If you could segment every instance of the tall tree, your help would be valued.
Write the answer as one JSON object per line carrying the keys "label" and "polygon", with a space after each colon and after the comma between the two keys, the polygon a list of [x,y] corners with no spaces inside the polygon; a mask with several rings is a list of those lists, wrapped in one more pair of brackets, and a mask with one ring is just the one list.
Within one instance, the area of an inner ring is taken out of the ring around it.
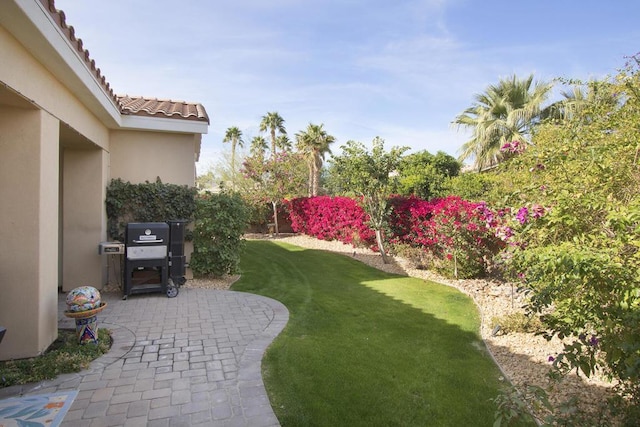
{"label": "tall tree", "polygon": [[452,177],[458,176],[462,165],[453,157],[441,151],[434,155],[425,150],[404,156],[401,161],[399,167],[398,193],[404,195],[410,195],[412,194],[425,200],[429,200],[435,197],[441,197],[446,196],[444,188],[445,183]]}
{"label": "tall tree", "polygon": [[291,141],[287,135],[285,134],[281,134],[276,137],[276,145],[277,149],[281,152],[287,152],[291,151],[292,145]]}
{"label": "tall tree", "polygon": [[335,180],[340,182],[340,187],[348,190],[348,194],[360,196],[362,209],[369,215],[369,223],[376,235],[376,240],[384,263],[388,263],[382,231],[387,224],[390,211],[388,199],[392,191],[396,186],[397,172],[402,156],[409,147],[392,147],[388,153],[384,149],[384,140],[376,136],[373,141],[373,147],[370,154],[361,142],[349,141],[342,147],[343,155],[333,157],[331,170]]}
{"label": "tall tree", "polygon": [[335,142],[335,138],[324,130],[323,124],[317,125],[310,123],[305,130],[296,134],[297,147],[300,152],[302,152],[307,160],[309,171],[308,191],[310,197],[318,195],[319,187],[320,173],[326,153],[331,153],[330,149],[330,145]]}
{"label": "tall tree", "polygon": [[250,153],[252,157],[257,157],[263,160],[265,152],[268,148],[268,145],[264,137],[260,136],[256,136],[251,140],[250,149]]}
{"label": "tall tree", "polygon": [[569,121],[578,115],[585,123],[591,121],[593,117],[583,114],[587,109],[599,104],[602,104],[614,109],[619,100],[609,89],[611,83],[607,81],[590,81],[586,83],[576,80],[569,80],[567,81],[560,79],[560,82],[570,85],[568,90],[561,90],[562,99],[551,104],[542,111],[542,117],[548,119],[557,124]]}
{"label": "tall tree", "polygon": [[254,204],[265,203],[271,204],[273,212],[273,221],[275,228],[275,233],[279,234],[278,217],[278,206],[282,199],[300,197],[303,193],[305,176],[304,167],[304,160],[300,153],[288,153],[284,152],[269,158],[251,157],[246,159],[243,165],[243,173],[253,183],[244,195]]}
{"label": "tall tree", "polygon": [[284,119],[276,112],[267,112],[262,118],[260,125],[260,132],[269,132],[271,137],[271,145],[272,157],[274,157],[276,153],[277,147],[277,142],[276,133],[279,133],[281,135],[286,134],[286,129],[284,125]]}
{"label": "tall tree", "polygon": [[527,143],[533,126],[539,122],[541,113],[541,105],[546,99],[552,87],[551,83],[533,83],[533,74],[524,79],[518,79],[515,75],[510,78],[501,80],[497,85],[490,85],[483,94],[476,94],[474,104],[455,118],[453,123],[461,127],[471,129],[473,137],[461,147],[459,160],[462,162],[470,158],[474,158],[474,167],[480,170],[493,166],[500,162],[505,156],[500,150],[505,143],[517,141],[523,144]]}
{"label": "tall tree", "polygon": [[242,131],[237,127],[233,126],[228,128],[223,139],[223,143],[231,142],[231,149],[232,155],[231,159],[232,175],[232,189],[235,190],[236,180],[235,174],[236,170],[235,163],[236,147],[242,147],[244,143],[242,139]]}

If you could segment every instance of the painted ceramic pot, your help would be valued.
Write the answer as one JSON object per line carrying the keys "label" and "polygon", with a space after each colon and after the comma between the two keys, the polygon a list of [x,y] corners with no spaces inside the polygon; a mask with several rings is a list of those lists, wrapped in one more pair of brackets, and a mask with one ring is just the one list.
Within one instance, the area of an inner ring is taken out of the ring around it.
{"label": "painted ceramic pot", "polygon": [[69,292],[66,298],[66,302],[69,312],[81,312],[95,309],[101,306],[101,297],[99,292],[96,288],[89,286],[83,286],[76,288]]}

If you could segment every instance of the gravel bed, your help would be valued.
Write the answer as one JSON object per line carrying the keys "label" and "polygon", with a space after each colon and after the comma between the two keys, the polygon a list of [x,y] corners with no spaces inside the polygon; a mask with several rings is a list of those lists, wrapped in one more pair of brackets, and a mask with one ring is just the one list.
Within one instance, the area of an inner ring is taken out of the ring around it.
{"label": "gravel bed", "polygon": [[[549,357],[555,357],[562,349],[562,342],[556,339],[548,341],[537,335],[520,333],[494,334],[491,320],[520,310],[524,302],[523,295],[518,293],[509,283],[481,280],[449,280],[428,271],[411,268],[406,260],[394,256],[389,264],[384,264],[380,255],[364,248],[354,248],[341,242],[320,240],[302,235],[282,234],[276,238],[266,235],[247,235],[247,239],[260,239],[267,238],[311,249],[325,250],[350,256],[370,266],[387,272],[424,279],[454,287],[471,297],[477,306],[482,317],[481,335],[494,359],[508,381],[520,388],[528,384],[547,387],[546,374],[550,367]],[[587,411],[592,411],[611,394],[612,384],[600,376],[588,378],[576,375],[571,375],[555,388],[551,398],[553,402],[558,403],[570,396],[577,396],[583,409]],[[196,279],[188,280],[184,287],[204,287],[220,289],[228,289],[240,276],[230,276],[219,279]]]}

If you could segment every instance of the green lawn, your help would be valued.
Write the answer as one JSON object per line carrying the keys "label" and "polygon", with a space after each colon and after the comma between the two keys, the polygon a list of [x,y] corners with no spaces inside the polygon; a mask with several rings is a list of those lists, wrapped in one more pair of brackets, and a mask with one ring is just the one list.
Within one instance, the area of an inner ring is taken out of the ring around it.
{"label": "green lawn", "polygon": [[249,241],[241,262],[242,277],[231,289],[264,295],[280,301],[290,310],[289,324],[268,350],[263,361],[263,373],[271,402],[282,426],[492,426],[495,407],[490,400],[498,395],[501,384],[499,371],[486,351],[479,336],[479,315],[471,299],[452,288],[418,279],[388,274],[367,266],[349,257],[322,251],[304,249],[284,243],[269,241]]}

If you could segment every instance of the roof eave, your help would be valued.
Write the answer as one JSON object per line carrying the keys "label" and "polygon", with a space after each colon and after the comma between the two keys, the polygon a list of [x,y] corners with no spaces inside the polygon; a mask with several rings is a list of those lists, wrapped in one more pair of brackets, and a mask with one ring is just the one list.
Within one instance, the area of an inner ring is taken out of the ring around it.
{"label": "roof eave", "polygon": [[128,115],[123,115],[121,118],[121,129],[153,131],[200,134],[207,134],[209,125],[207,121],[202,121],[152,116]]}
{"label": "roof eave", "polygon": [[112,97],[98,81],[86,64],[85,59],[80,56],[80,52],[72,46],[70,41],[55,21],[43,3],[37,0],[10,0],[23,12],[14,19],[8,20],[2,24],[11,31],[51,73],[78,97],[80,101],[108,127],[118,126],[120,121],[120,109]]}

